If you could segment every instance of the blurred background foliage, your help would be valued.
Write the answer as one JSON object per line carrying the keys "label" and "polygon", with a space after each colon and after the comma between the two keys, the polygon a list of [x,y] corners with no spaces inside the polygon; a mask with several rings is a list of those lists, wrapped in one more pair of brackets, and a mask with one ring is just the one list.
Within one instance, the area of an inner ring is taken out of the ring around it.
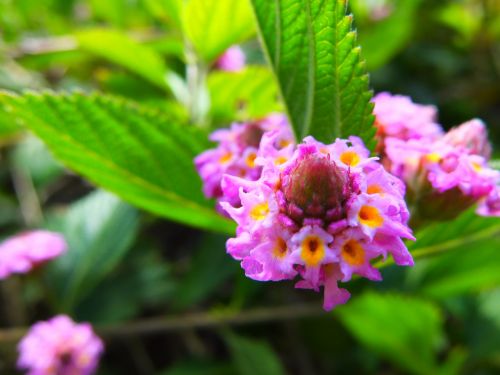
{"label": "blurred background foliage", "polygon": [[[0,111],[0,221],[2,238],[28,227],[45,227],[65,234],[71,252],[32,275],[1,282],[0,322],[3,328],[26,325],[62,312],[101,327],[108,344],[99,374],[191,375],[204,374],[495,374],[500,372],[500,223],[494,219],[479,219],[469,211],[452,223],[436,224],[419,232],[411,250],[424,252],[439,246],[458,250],[419,262],[411,271],[388,266],[383,271],[384,280],[379,286],[359,280],[350,284],[353,300],[331,313],[321,313],[318,294],[294,290],[291,283],[262,284],[245,279],[237,263],[224,253],[226,235],[204,232],[165,220],[135,208],[65,169],[38,139],[26,133],[6,114]],[[258,44],[252,10],[245,0],[0,0],[0,88],[18,92],[28,89],[98,91],[140,102],[144,108],[163,112],[181,126],[198,125],[205,137],[210,129],[281,110],[276,85]],[[500,4],[499,0],[350,0],[374,92],[389,91],[413,96],[415,102],[436,104],[440,111],[440,121],[446,129],[477,116],[488,124],[497,159],[500,155]],[[240,72],[224,72],[213,69],[214,60],[232,44],[242,44],[249,65]],[[15,345],[0,337],[0,374],[14,373]],[[171,329],[154,319],[142,334],[126,329],[148,318],[174,315]],[[204,319],[233,320],[242,324],[211,327]],[[185,319],[192,312],[203,312],[200,321]]]}

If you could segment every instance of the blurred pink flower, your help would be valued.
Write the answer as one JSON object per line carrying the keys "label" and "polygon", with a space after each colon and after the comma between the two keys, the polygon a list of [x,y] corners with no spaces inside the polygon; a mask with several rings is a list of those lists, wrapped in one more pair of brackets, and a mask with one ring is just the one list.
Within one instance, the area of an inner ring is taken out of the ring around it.
{"label": "blurred pink flower", "polygon": [[[222,206],[238,225],[236,237],[227,241],[227,252],[240,262],[248,277],[262,281],[276,281],[301,277],[295,287],[318,290],[324,286],[324,308],[329,311],[335,306],[346,302],[350,296],[347,291],[338,287],[338,282],[348,282],[354,273],[372,280],[381,280],[381,275],[371,264],[372,260],[380,256],[384,258],[390,253],[399,265],[413,265],[413,260],[401,238],[414,239],[407,223],[409,216],[404,199],[404,186],[398,179],[386,172],[376,159],[371,157],[359,138],[353,136],[348,140],[338,139],[328,146],[308,136],[302,144],[277,157],[276,150],[271,148],[269,154],[263,152],[256,160],[256,164],[263,167],[261,177],[253,182],[237,176],[224,175],[222,183],[223,192],[228,196],[238,192],[240,203],[236,206],[222,201]],[[272,144],[279,132],[270,132],[263,137],[261,148],[267,143]]]}
{"label": "blurred pink flower", "polygon": [[246,59],[243,50],[238,46],[232,46],[225,51],[216,61],[215,65],[218,69],[226,71],[238,71],[244,68]]}
{"label": "blurred pink flower", "polygon": [[377,128],[377,137],[379,141],[379,148],[381,151],[385,147],[384,142],[386,138],[396,138],[401,140],[418,139],[436,139],[443,134],[443,130],[437,122],[437,108],[431,105],[422,105],[414,103],[409,97],[400,95],[393,95],[386,92],[382,92],[373,97],[375,120],[375,124]]}
{"label": "blurred pink flower", "polygon": [[59,256],[67,250],[67,245],[65,239],[60,234],[43,230],[33,230],[35,231],[24,232],[9,238],[0,244],[0,279],[4,279],[12,274],[29,272],[33,268],[40,264]]}
{"label": "blurred pink flower", "polygon": [[378,150],[382,156],[382,161],[387,170],[404,181],[407,186],[407,196],[410,206],[414,207],[413,219],[438,220],[450,220],[474,204],[482,204],[479,213],[485,215],[494,214],[498,199],[495,192],[500,181],[500,173],[487,166],[491,152],[491,147],[487,138],[487,131],[483,122],[477,119],[473,119],[445,133],[435,121],[437,111],[435,107],[416,104],[407,97],[380,92],[374,99],[379,141]]}
{"label": "blurred pink flower", "polygon": [[488,160],[490,158],[492,149],[488,139],[487,129],[484,123],[478,119],[473,119],[468,121],[457,127],[453,128],[444,135],[443,141],[455,147],[465,149],[468,153],[482,156]]}
{"label": "blurred pink flower", "polygon": [[27,375],[90,375],[94,373],[98,365],[99,358],[103,351],[103,343],[94,333],[90,324],[86,323],[75,324],[68,316],[60,315],[47,321],[39,322],[33,325],[18,345],[19,357],[17,365],[19,369],[28,370]]}

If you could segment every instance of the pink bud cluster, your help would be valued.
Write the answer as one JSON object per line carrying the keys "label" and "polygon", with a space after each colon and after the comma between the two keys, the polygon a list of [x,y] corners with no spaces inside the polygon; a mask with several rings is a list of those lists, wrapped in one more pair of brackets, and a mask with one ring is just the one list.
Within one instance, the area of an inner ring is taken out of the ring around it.
{"label": "pink bud cluster", "polygon": [[446,132],[436,122],[437,111],[435,107],[415,104],[407,97],[385,93],[381,93],[374,97],[376,122],[378,130],[379,151],[383,157],[383,163],[390,172],[404,180],[407,186],[408,200],[422,219],[430,219],[443,220],[453,218],[472,205],[479,203],[478,214],[500,216],[500,202],[499,195],[500,173],[489,167],[488,163],[491,153],[491,147],[488,141],[486,127],[480,120],[474,119]]}
{"label": "pink bud cluster", "polygon": [[[210,139],[218,144],[216,148],[204,152],[195,158],[195,165],[203,181],[203,191],[206,197],[215,198],[219,201],[225,201],[229,198],[223,194],[221,187],[222,176],[226,174],[238,176],[250,180],[256,180],[261,176],[262,167],[254,163],[262,152],[270,152],[269,148],[276,151],[292,147],[294,140],[286,116],[281,114],[272,114],[258,121],[243,123],[233,123],[229,129],[220,129],[211,134]],[[267,145],[267,150],[258,150],[263,134],[276,129],[278,134],[273,145]],[[240,202],[237,196],[228,202],[235,206]]]}
{"label": "pink bud cluster", "polygon": [[65,240],[60,234],[42,230],[33,231],[21,233],[9,238],[0,244],[0,280],[8,277],[12,274],[28,272],[38,265],[61,255],[67,250],[67,245]]}
{"label": "pink bud cluster", "polygon": [[[413,260],[401,238],[414,239],[407,225],[409,214],[403,197],[405,188],[401,181],[388,173],[369,153],[359,138],[353,136],[348,140],[337,139],[333,144],[325,145],[308,136],[298,147],[274,148],[280,136],[280,131],[276,130],[264,134],[260,143],[259,154],[254,163],[263,169],[260,178],[254,181],[234,175],[224,175],[222,182],[222,192],[228,199],[220,204],[237,224],[237,236],[227,241],[227,251],[240,262],[248,277],[261,281],[276,281],[300,277],[295,287],[317,290],[324,288],[324,308],[328,310],[347,301],[350,295],[345,289],[339,288],[338,282],[347,282],[356,274],[372,280],[382,280],[379,271],[370,264],[377,257],[385,258],[390,253],[398,265],[413,265]],[[232,201],[238,201],[238,205],[231,205]]]}
{"label": "pink bud cluster", "polygon": [[20,354],[17,365],[19,369],[28,370],[27,375],[90,375],[94,373],[98,365],[99,358],[103,351],[103,343],[94,333],[90,324],[86,323],[76,324],[68,317],[64,315],[59,315],[47,321],[39,322],[33,325],[27,334],[18,345],[18,350]]}

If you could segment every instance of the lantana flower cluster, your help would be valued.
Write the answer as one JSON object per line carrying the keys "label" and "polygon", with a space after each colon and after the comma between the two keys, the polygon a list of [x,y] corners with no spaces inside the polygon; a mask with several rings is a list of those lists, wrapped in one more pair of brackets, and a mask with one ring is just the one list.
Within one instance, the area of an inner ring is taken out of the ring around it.
{"label": "lantana flower cluster", "polygon": [[[295,287],[317,290],[324,288],[324,308],[329,311],[335,306],[346,302],[350,295],[348,291],[339,287],[338,282],[347,282],[356,274],[372,280],[381,280],[380,272],[370,264],[376,258],[391,254],[398,265],[413,265],[413,260],[401,238],[414,239],[407,225],[409,215],[403,198],[405,189],[401,181],[387,173],[375,158],[369,157],[369,152],[358,137],[352,137],[348,140],[337,139],[334,143],[327,145],[308,137],[296,147],[292,144],[277,148],[284,139],[290,141],[283,129],[270,129],[262,134],[254,162],[259,174],[259,178],[247,178],[236,173],[223,174],[220,186],[223,199],[220,204],[227,214],[238,224],[236,237],[227,241],[227,251],[240,262],[248,277],[261,281],[275,281],[300,278]],[[206,153],[197,159],[206,158]]]}
{"label": "lantana flower cluster", "polygon": [[[261,177],[262,167],[255,162],[262,152],[258,150],[263,134],[273,130],[277,131],[274,144],[266,146],[278,150],[293,147],[294,139],[289,125],[286,116],[282,114],[272,114],[262,119],[253,122],[239,123],[233,123],[229,129],[221,129],[212,133],[209,139],[218,143],[216,148],[208,150],[196,157],[195,165],[203,181],[203,192],[207,198],[216,198],[219,202],[228,200],[228,196],[223,194],[221,187],[222,176],[226,174],[235,175],[250,180],[257,180]],[[236,195],[228,202],[234,205],[238,205],[240,199]]]}
{"label": "lantana flower cluster", "polygon": [[0,280],[8,277],[13,274],[26,273],[30,271],[37,266],[63,254],[67,249],[67,245],[65,240],[61,234],[43,230],[35,230],[18,234],[7,239],[0,244]]}
{"label": "lantana flower cluster", "polygon": [[379,151],[383,158],[383,163],[390,172],[404,180],[407,186],[407,199],[413,210],[412,214],[426,220],[445,220],[453,218],[472,205],[479,203],[478,214],[492,216],[500,216],[500,173],[489,167],[488,162],[491,155],[491,147],[488,141],[486,127],[482,121],[474,119],[452,129],[446,133],[437,122],[437,110],[434,106],[414,104],[409,97],[380,93],[374,99]]}
{"label": "lantana flower cluster", "polygon": [[59,315],[47,321],[38,322],[32,326],[27,334],[21,341],[18,346],[20,354],[17,365],[19,369],[28,370],[27,375],[90,375],[94,373],[98,365],[99,360],[104,348],[102,341],[93,331],[91,325],[87,323],[76,324],[68,317],[64,315]]}

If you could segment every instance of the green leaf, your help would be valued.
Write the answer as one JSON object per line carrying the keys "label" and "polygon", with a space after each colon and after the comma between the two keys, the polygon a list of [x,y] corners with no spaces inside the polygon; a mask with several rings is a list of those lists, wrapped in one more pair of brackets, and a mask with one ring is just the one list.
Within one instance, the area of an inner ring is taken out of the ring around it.
{"label": "green leaf", "polygon": [[44,143],[34,136],[28,136],[19,143],[12,154],[13,165],[20,170],[28,174],[36,187],[43,187],[52,182],[63,173],[63,167],[53,157],[47,149]]}
{"label": "green leaf", "polygon": [[237,263],[232,259],[223,251],[227,238],[223,236],[211,234],[205,234],[200,241],[201,248],[199,248],[191,259],[191,264],[187,273],[179,284],[174,301],[174,306],[179,309],[184,309],[193,305],[208,297],[212,293],[238,269]]}
{"label": "green leaf", "polygon": [[436,298],[444,298],[456,295],[490,288],[500,285],[500,259],[497,255],[500,238],[500,221],[496,218],[480,217],[471,209],[452,221],[434,224],[416,234],[417,241],[409,245],[410,250],[415,254],[424,254],[444,253],[432,259],[426,259],[418,262],[415,268],[408,273],[408,283],[416,292]]}
{"label": "green leaf", "polygon": [[7,113],[14,119],[22,122],[46,143],[57,159],[98,185],[115,193],[127,201],[161,216],[192,226],[234,234],[234,223],[216,213],[211,202],[206,199],[201,192],[201,181],[194,167],[193,158],[209,147],[206,134],[197,129],[176,124],[165,113],[146,109],[135,103],[97,94],[88,95],[80,94],[30,93],[20,96],[5,93],[0,95],[0,113]]}
{"label": "green leaf", "polygon": [[168,70],[161,56],[152,49],[133,40],[122,32],[104,29],[91,29],[76,33],[76,38],[81,49],[123,67],[147,80],[154,85],[163,89],[168,89],[167,80]]}
{"label": "green leaf", "polygon": [[225,363],[212,362],[200,361],[184,361],[175,364],[167,370],[161,372],[159,375],[234,375],[235,371],[231,364]]}
{"label": "green leaf", "polygon": [[278,81],[297,139],[300,140],[309,134],[321,141],[330,143],[337,137],[346,138],[352,135],[360,136],[369,147],[373,146],[374,133],[371,98],[372,94],[368,89],[368,77],[356,43],[356,34],[352,29],[352,16],[346,14],[346,0],[284,0],[280,1],[252,0],[265,49]]}
{"label": "green leaf", "polygon": [[255,31],[253,15],[248,0],[185,0],[182,15],[183,26],[184,32],[192,44],[199,57],[207,63],[211,63],[229,47],[232,45],[240,43],[251,37]]}
{"label": "green leaf", "polygon": [[[366,60],[368,69],[373,70],[383,65],[387,62],[404,47],[411,38],[415,24],[418,19],[416,15],[419,6],[422,0],[401,0],[396,2],[392,5],[393,9],[389,16],[371,25],[366,25],[366,28],[359,26],[359,42],[362,47],[364,56]],[[366,4],[366,0],[360,0],[361,2]]]}
{"label": "green leaf", "polygon": [[181,21],[180,17],[182,5],[183,0],[143,0],[146,7],[149,12],[155,17],[159,18],[160,20],[170,22],[177,27],[181,27]]}
{"label": "green leaf", "polygon": [[15,140],[19,137],[20,130],[21,130],[19,126],[13,121],[11,117],[4,113],[0,113],[0,146],[5,145],[3,144],[8,144]]}
{"label": "green leaf", "polygon": [[436,373],[436,352],[443,339],[442,324],[442,317],[439,311],[430,303],[417,299],[397,295],[368,293],[351,301],[347,305],[339,307],[336,311],[340,318],[347,328],[363,345],[407,371],[413,374],[423,375]]}
{"label": "green leaf", "polygon": [[51,230],[61,233],[68,243],[68,252],[51,263],[46,275],[52,290],[57,299],[57,305],[65,311],[71,311],[75,304],[91,291],[110,272],[125,255],[135,237],[138,227],[138,218],[137,211],[111,194],[101,191],[97,191],[74,203],[68,211],[52,217],[48,220],[47,227]]}
{"label": "green leaf", "polygon": [[175,287],[170,265],[161,258],[160,252],[153,248],[143,246],[144,241],[139,241],[138,245],[133,248],[116,268],[113,273],[109,274],[99,285],[99,287],[95,289],[76,306],[74,316],[80,321],[89,321],[95,323],[114,323],[131,319],[144,309],[157,308],[164,308],[170,300]]}
{"label": "green leaf", "polygon": [[237,119],[242,120],[263,117],[271,112],[275,112],[281,110],[281,106],[278,100],[278,90],[275,82],[269,69],[257,66],[247,66],[243,70],[236,72],[215,71],[208,76],[207,84],[211,99],[211,104],[210,113],[215,124],[226,124]]}
{"label": "green leaf", "polygon": [[285,374],[285,371],[278,357],[267,342],[250,339],[237,335],[231,332],[226,332],[224,336],[226,342],[229,348],[236,368],[239,375],[276,375]]}

